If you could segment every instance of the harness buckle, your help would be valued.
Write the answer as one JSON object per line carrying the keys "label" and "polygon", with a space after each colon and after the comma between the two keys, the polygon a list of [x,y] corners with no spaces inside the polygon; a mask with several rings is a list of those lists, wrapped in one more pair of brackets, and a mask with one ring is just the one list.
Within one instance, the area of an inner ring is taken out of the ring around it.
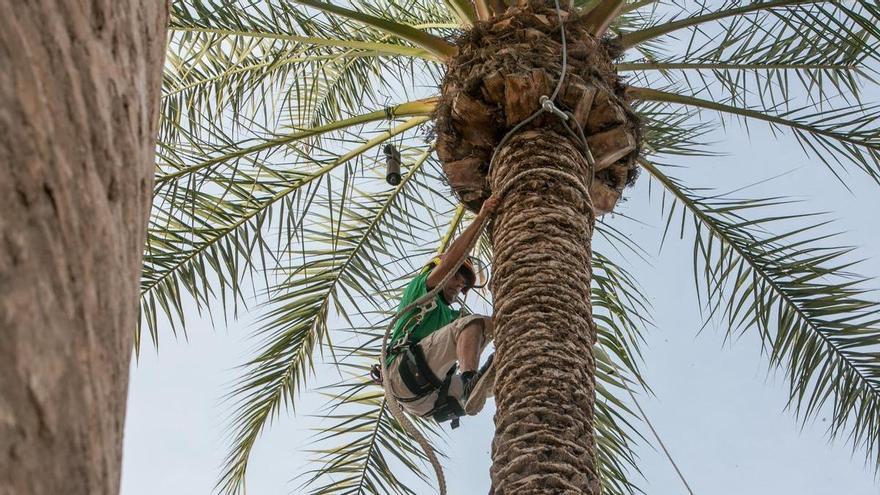
{"label": "harness buckle", "polygon": [[456,429],[460,424],[459,418],[466,414],[462,406],[456,398],[449,396],[449,388],[453,377],[457,369],[457,365],[453,365],[447,374],[438,390],[438,395],[433,408],[429,413],[437,423],[441,423],[449,420],[451,429]]}
{"label": "harness buckle", "polygon": [[383,385],[383,379],[381,369],[381,363],[378,363],[371,366],[370,372],[370,376],[373,382],[381,386]]}

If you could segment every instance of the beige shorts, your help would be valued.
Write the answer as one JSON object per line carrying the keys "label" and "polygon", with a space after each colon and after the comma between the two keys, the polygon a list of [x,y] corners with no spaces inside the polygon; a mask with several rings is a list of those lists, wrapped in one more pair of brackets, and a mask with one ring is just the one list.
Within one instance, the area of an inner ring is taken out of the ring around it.
{"label": "beige shorts", "polygon": [[[422,348],[428,365],[437,378],[443,380],[457,360],[456,345],[459,335],[469,323],[475,320],[486,319],[491,326],[491,318],[481,315],[469,315],[460,318],[434,332],[420,341],[418,345]],[[391,389],[392,394],[401,400],[400,405],[411,414],[422,416],[433,410],[438,394],[437,390],[419,400],[407,401],[415,397],[403,383],[398,370],[401,359],[396,358],[387,370],[388,376],[386,383]],[[448,395],[460,401],[463,389],[461,380],[459,376],[454,376],[450,384]],[[487,334],[486,329],[488,325],[483,325],[483,336],[480,346],[480,354],[491,339]]]}

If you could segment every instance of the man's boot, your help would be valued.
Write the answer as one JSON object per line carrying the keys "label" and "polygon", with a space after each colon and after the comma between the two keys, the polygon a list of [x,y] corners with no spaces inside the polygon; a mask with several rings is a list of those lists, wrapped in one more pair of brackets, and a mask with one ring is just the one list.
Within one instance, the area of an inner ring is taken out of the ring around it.
{"label": "man's boot", "polygon": [[494,353],[492,353],[484,364],[476,374],[471,379],[464,382],[466,392],[462,395],[465,402],[465,411],[467,415],[475,415],[481,411],[485,404],[487,398],[493,395],[494,389],[495,369],[493,365],[494,359]]}

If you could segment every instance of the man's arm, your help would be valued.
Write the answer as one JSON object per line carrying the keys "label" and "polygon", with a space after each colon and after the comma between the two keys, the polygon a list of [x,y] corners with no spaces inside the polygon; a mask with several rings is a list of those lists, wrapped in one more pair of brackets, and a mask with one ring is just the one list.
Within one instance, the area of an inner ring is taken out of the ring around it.
{"label": "man's arm", "polygon": [[429,291],[438,285],[443,279],[458,263],[463,258],[469,254],[468,249],[475,236],[478,235],[479,228],[485,218],[493,214],[498,205],[500,198],[493,195],[484,202],[476,218],[452,244],[442,258],[440,264],[433,269],[426,280],[426,286]]}

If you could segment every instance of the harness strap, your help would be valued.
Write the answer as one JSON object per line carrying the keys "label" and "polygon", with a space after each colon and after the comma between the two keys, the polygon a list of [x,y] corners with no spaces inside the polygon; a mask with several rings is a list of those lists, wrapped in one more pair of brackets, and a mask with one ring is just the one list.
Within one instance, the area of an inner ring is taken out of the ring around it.
{"label": "harness strap", "polygon": [[460,424],[459,418],[465,415],[465,411],[457,399],[449,396],[449,389],[452,379],[455,374],[458,366],[453,364],[442,383],[438,391],[438,396],[432,410],[424,416],[430,416],[439,423],[446,421],[450,421],[450,425],[452,429],[457,428]]}
{"label": "harness strap", "polygon": [[437,307],[436,298],[417,306],[418,312],[411,315],[403,325],[403,332],[400,338],[393,342],[388,350],[388,356],[392,359],[406,349],[414,345],[410,339],[412,331],[420,325],[426,315]]}
{"label": "harness strap", "polygon": [[443,383],[433,372],[428,365],[421,346],[417,344],[413,344],[405,348],[401,358],[398,368],[401,379],[407,388],[415,397],[411,399],[404,399],[403,402],[412,402],[423,398],[441,388]]}

